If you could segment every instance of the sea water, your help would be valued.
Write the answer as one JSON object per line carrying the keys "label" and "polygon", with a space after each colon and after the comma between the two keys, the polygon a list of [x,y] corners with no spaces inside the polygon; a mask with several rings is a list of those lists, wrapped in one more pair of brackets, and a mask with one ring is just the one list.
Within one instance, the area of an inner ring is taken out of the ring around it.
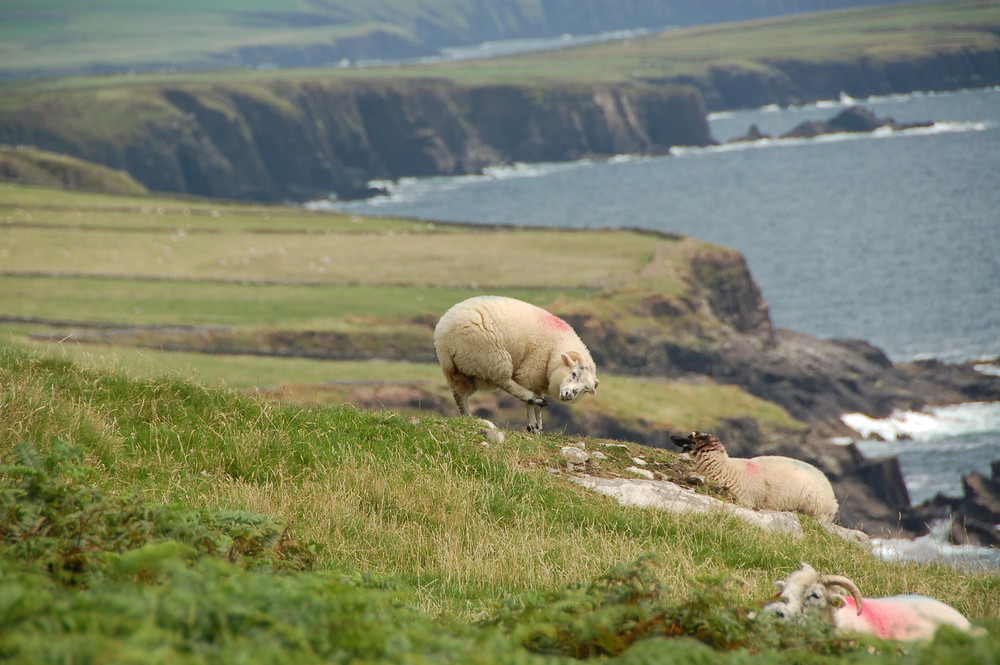
{"label": "sea water", "polygon": [[[1000,88],[951,93],[923,94],[854,100],[845,97],[799,108],[769,108],[712,114],[709,118],[713,135],[722,145],[700,148],[675,148],[668,157],[620,157],[552,164],[511,164],[473,176],[408,179],[384,184],[390,195],[354,202],[321,201],[309,206],[362,213],[481,223],[599,228],[640,227],[686,234],[741,250],[768,303],[776,325],[820,337],[865,339],[885,350],[895,362],[931,357],[953,362],[1000,357]],[[1000,458],[1000,408],[964,405],[917,414],[897,414],[882,423],[845,415],[867,456],[897,455],[914,503],[938,494],[960,495],[962,474],[988,470],[991,462]],[[776,137],[806,120],[825,120],[855,102],[901,123],[934,122],[930,128],[726,144],[753,124]],[[930,555],[933,538],[922,541],[925,558]],[[874,432],[884,441],[865,440]],[[985,559],[1000,568],[995,557]]]}

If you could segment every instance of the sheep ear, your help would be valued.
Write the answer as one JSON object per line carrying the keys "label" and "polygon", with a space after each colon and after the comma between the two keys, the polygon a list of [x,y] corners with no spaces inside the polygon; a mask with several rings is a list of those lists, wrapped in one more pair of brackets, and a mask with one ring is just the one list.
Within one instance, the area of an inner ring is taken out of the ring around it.
{"label": "sheep ear", "polygon": [[596,378],[595,379],[595,383],[594,385],[595,389],[600,386],[600,380]]}
{"label": "sheep ear", "polygon": [[581,356],[575,351],[572,351],[567,353],[562,353],[561,356],[564,364],[570,367],[578,366],[581,360]]}
{"label": "sheep ear", "polygon": [[779,580],[775,582],[775,586],[779,594],[785,590],[786,586],[786,582],[782,580]]}

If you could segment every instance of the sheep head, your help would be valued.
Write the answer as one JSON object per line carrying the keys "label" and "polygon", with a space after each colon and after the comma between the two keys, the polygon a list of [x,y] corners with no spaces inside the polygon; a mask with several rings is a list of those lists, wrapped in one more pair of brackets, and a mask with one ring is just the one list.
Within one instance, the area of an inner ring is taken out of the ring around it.
{"label": "sheep head", "polygon": [[711,434],[702,432],[693,432],[687,437],[672,435],[670,439],[672,443],[682,449],[683,452],[697,454],[703,451],[712,450],[716,450],[725,453],[725,448],[719,439],[715,436]]}
{"label": "sheep head", "polygon": [[787,578],[776,582],[778,591],[776,599],[764,606],[763,610],[773,613],[782,618],[789,618],[813,611],[817,611],[829,618],[846,603],[845,597],[838,589],[846,590],[855,600],[858,615],[862,613],[863,600],[856,584],[847,577],[832,575],[821,575],[807,563],[802,562],[802,567]]}
{"label": "sheep head", "polygon": [[587,362],[581,354],[575,351],[561,353],[560,359],[561,364],[552,377],[558,382],[558,392],[552,394],[558,394],[560,400],[567,402],[573,401],[582,394],[596,394],[596,390],[600,383],[596,376],[596,367],[591,363]]}

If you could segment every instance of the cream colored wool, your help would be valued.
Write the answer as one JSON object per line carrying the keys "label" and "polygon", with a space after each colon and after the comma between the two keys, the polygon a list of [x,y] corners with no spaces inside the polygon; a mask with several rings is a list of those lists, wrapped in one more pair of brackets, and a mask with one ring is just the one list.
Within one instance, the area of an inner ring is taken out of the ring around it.
{"label": "cream colored wool", "polygon": [[523,301],[501,296],[479,296],[457,303],[441,317],[435,329],[434,344],[445,377],[452,390],[460,414],[468,415],[468,397],[478,390],[502,389],[526,404],[529,432],[541,431],[541,408],[547,405],[546,395],[568,402],[585,393],[595,394],[598,383],[595,365],[588,350],[569,324],[543,309]]}

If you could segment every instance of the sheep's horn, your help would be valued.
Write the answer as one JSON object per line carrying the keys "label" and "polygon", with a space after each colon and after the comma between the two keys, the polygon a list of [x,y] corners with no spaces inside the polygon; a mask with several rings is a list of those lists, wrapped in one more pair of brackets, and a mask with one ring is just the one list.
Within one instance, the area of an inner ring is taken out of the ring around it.
{"label": "sheep's horn", "polygon": [[847,577],[834,575],[824,575],[819,579],[825,586],[835,585],[840,586],[849,591],[856,603],[857,607],[857,614],[861,616],[863,603],[861,594],[855,583]]}

